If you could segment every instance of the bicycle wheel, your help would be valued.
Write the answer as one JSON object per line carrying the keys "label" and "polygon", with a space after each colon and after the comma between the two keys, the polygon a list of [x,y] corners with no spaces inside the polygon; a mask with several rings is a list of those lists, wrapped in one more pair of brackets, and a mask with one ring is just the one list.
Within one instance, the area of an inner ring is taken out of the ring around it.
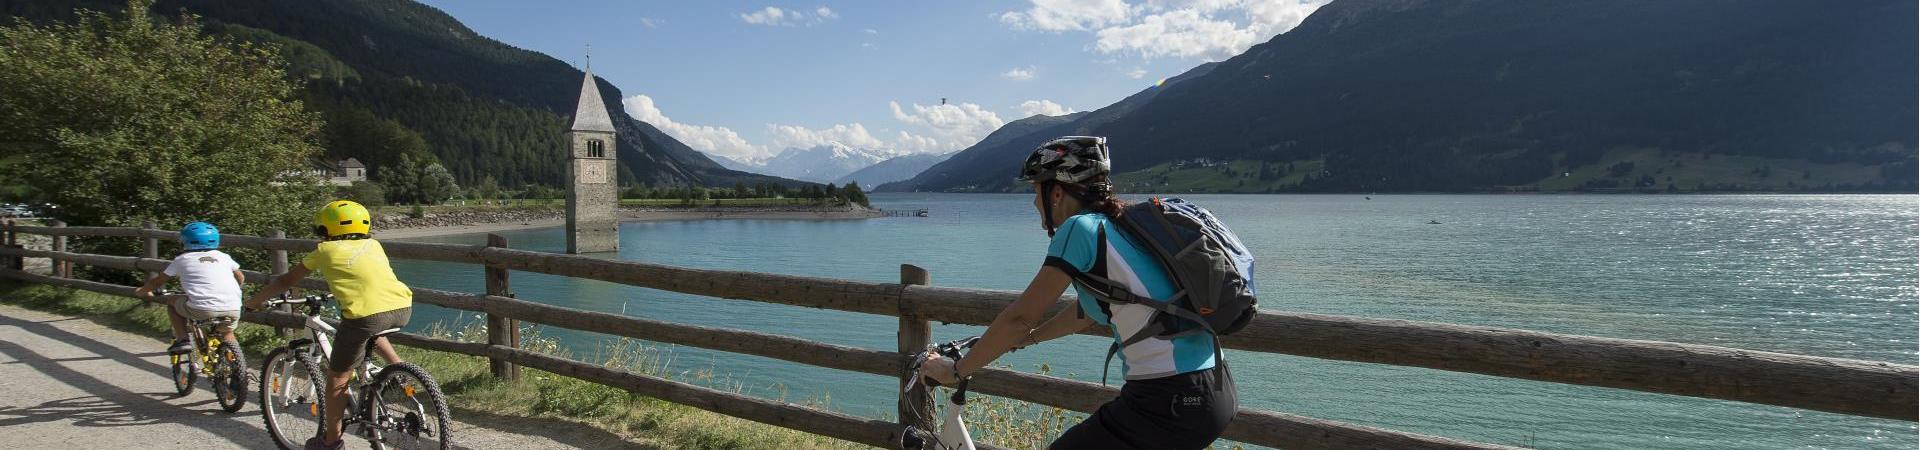
{"label": "bicycle wheel", "polygon": [[222,409],[230,413],[237,412],[245,405],[247,392],[247,371],[243,353],[235,346],[222,342],[215,348],[215,362],[210,380],[214,387],[214,391]]}
{"label": "bicycle wheel", "polygon": [[317,363],[305,352],[282,347],[268,354],[262,367],[259,386],[260,404],[267,429],[276,444],[283,450],[301,450],[306,439],[319,434],[324,406],[324,376]]}
{"label": "bicycle wheel", "polygon": [[172,371],[171,377],[178,396],[183,397],[189,395],[194,391],[198,376],[198,368],[194,361],[198,356],[196,348],[196,352],[184,354],[170,354]]}
{"label": "bicycle wheel", "polygon": [[362,394],[370,396],[367,413],[373,432],[370,438],[375,449],[452,449],[448,411],[444,397],[437,383],[422,369],[409,363],[398,363],[385,366],[377,375],[369,393]]}

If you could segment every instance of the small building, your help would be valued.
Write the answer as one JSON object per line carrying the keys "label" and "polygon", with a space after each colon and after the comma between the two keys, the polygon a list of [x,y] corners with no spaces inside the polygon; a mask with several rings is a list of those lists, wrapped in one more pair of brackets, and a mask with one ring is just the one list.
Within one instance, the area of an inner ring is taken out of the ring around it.
{"label": "small building", "polygon": [[337,167],[336,184],[343,179],[348,184],[357,181],[363,181],[367,180],[366,173],[367,167],[362,163],[356,159],[351,157],[338,162]]}
{"label": "small building", "polygon": [[355,182],[367,180],[367,166],[354,158],[349,158],[332,163],[318,160],[311,160],[308,169],[284,173],[284,175],[296,177],[309,177],[333,186],[350,186]]}

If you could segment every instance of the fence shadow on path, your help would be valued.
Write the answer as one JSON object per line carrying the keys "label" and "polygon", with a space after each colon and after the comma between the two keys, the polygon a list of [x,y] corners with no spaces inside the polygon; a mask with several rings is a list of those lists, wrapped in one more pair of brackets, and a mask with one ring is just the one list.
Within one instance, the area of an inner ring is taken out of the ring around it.
{"label": "fence shadow on path", "polygon": [[76,369],[28,347],[31,341],[0,341],[0,353],[27,366],[47,379],[94,395],[44,402],[35,406],[0,409],[0,426],[51,421],[67,421],[78,427],[110,427],[145,426],[174,423],[205,431],[238,447],[253,448],[271,447],[273,443],[264,431],[248,423],[248,419],[257,419],[257,406],[249,404],[249,410],[228,414],[212,405],[210,397],[203,402],[179,404],[168,401],[181,399],[171,393],[170,369],[133,352],[44,323],[38,323],[8,316],[0,316],[0,327],[14,327],[41,338],[57,341],[146,374],[151,374],[154,388],[166,392],[135,392]]}

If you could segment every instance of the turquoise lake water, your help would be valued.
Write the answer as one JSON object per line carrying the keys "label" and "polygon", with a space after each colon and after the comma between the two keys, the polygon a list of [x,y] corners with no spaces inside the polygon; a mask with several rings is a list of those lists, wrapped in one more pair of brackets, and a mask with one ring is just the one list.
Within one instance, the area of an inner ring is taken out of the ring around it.
{"label": "turquoise lake water", "polygon": [[[1398,195],[1186,195],[1221,216],[1254,251],[1263,309],[1481,325],[1915,364],[1920,196],[1762,196]],[[1368,425],[1486,442],[1560,449],[1617,448],[1916,448],[1915,423],[1694,398],[1229,350],[1243,405]],[[903,262],[926,267],[937,286],[1021,289],[1041,264],[1047,239],[1026,195],[886,194],[873,196],[878,208],[930,208],[932,217],[842,221],[740,220],[623,223],[621,259],[686,266],[895,282]],[[614,284],[516,272],[512,284],[521,299],[662,320],[773,333],[891,351],[898,322],[888,317],[699,297]],[[892,414],[894,379],[685,347],[663,346],[671,351],[669,369],[688,377],[707,370],[753,396],[827,402],[836,410],[875,417]],[[1023,371],[1047,363],[1054,375],[1098,382],[1106,340],[1075,335],[1002,358]],[[483,291],[479,266],[397,260],[399,276],[414,286],[474,292]],[[515,248],[559,252],[565,243],[559,229],[502,232]],[[606,337],[549,328],[540,332],[589,357]],[[935,326],[936,341],[978,334],[978,327]],[[455,318],[453,313],[424,306],[415,324]],[[479,244],[483,235],[417,239],[423,241]]]}

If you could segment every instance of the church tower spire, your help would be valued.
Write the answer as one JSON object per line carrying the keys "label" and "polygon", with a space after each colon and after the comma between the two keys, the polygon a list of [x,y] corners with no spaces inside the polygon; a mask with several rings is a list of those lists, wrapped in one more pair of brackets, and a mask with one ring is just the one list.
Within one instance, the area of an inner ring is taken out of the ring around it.
{"label": "church tower spire", "polygon": [[617,251],[619,247],[617,207],[618,203],[616,145],[616,131],[598,89],[594,74],[584,70],[580,93],[571,125],[565,134],[568,145],[566,237],[568,253],[589,253]]}

